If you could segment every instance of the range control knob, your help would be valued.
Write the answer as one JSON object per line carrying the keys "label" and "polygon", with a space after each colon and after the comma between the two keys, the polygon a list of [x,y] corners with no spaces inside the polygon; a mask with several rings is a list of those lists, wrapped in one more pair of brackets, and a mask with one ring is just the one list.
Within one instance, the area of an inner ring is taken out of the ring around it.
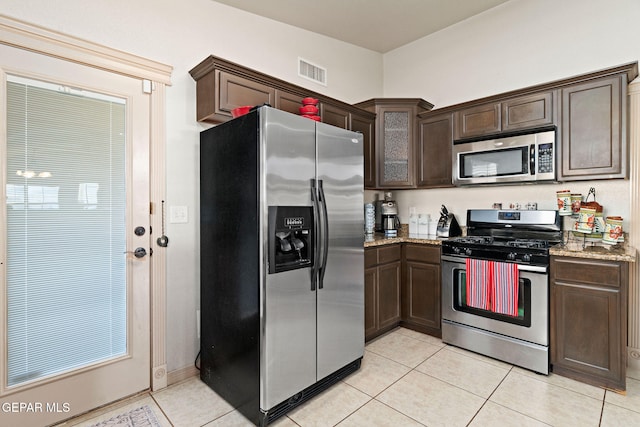
{"label": "range control knob", "polygon": [[515,252],[511,252],[507,255],[507,259],[510,260],[516,260],[516,254]]}
{"label": "range control knob", "polygon": [[472,254],[472,250],[470,248],[466,248],[465,253],[467,256],[471,256]]}
{"label": "range control knob", "polygon": [[458,247],[454,247],[453,250],[453,251],[455,254],[459,254],[461,251],[462,250]]}
{"label": "range control knob", "polygon": [[522,258],[523,261],[526,262],[530,262],[531,260],[531,255],[529,254],[524,254]]}

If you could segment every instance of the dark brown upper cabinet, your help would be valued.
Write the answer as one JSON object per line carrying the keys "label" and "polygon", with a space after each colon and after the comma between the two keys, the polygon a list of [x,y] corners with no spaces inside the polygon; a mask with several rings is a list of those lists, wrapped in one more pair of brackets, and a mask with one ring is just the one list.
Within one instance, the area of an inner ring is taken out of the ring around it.
{"label": "dark brown upper cabinet", "polygon": [[425,188],[448,187],[452,186],[452,160],[453,118],[452,113],[436,114],[431,114],[420,116],[418,124],[418,135],[416,151],[417,157],[416,166],[417,172],[416,176],[417,180],[416,185],[417,188]]}
{"label": "dark brown upper cabinet", "polygon": [[364,170],[364,188],[376,188],[376,177],[375,138],[375,120],[368,116],[362,116],[352,112],[350,116],[351,122],[350,129],[363,134]]}
{"label": "dark brown upper cabinet", "polygon": [[350,125],[350,113],[345,109],[339,106],[324,102],[319,105],[319,114],[321,117],[323,123],[331,124],[331,125],[345,129],[349,129]]}
{"label": "dark brown upper cabinet", "polygon": [[529,128],[540,127],[552,124],[554,121],[552,104],[554,99],[553,91],[549,91],[513,98],[501,102],[502,126],[502,131],[512,131]]}
{"label": "dark brown upper cabinet", "polygon": [[623,178],[627,176],[628,163],[627,122],[627,79],[625,74],[606,77],[575,85],[562,89],[562,119],[561,123],[562,147],[559,180]]}
{"label": "dark brown upper cabinet", "polygon": [[417,115],[422,112],[428,111],[434,106],[421,98],[377,98],[354,104],[358,107],[376,113],[375,140],[375,162],[376,184],[367,188],[393,189],[402,188],[415,188],[415,175],[416,167],[415,146],[417,138]]}
{"label": "dark brown upper cabinet", "polygon": [[499,102],[479,105],[463,109],[454,113],[454,140],[462,139],[479,136],[495,134],[501,131],[501,110]]}
{"label": "dark brown upper cabinet", "polygon": [[553,94],[551,90],[545,92],[532,94],[479,105],[463,109],[454,113],[455,132],[454,136],[455,140],[499,134],[500,133],[544,126],[553,124]]}
{"label": "dark brown upper cabinet", "polygon": [[319,114],[323,122],[364,133],[365,189],[391,189],[445,187],[451,185],[451,148],[454,141],[487,137],[549,126],[556,126],[557,181],[624,178],[628,176],[628,128],[627,84],[638,76],[638,66],[636,62],[492,96],[431,111],[433,105],[419,98],[378,98],[351,105],[211,55],[189,72],[196,82],[198,122],[220,123],[231,119],[231,110],[239,106],[267,104],[298,115],[303,97],[319,98]]}
{"label": "dark brown upper cabinet", "polygon": [[354,114],[360,121],[369,120],[372,124],[375,119],[375,114],[360,109],[352,105],[265,74],[214,56],[209,56],[189,71],[196,84],[196,98],[197,106],[196,117],[198,121],[216,124],[224,122],[232,118],[231,112],[234,108],[247,105],[258,106],[267,103],[273,107],[295,114],[299,114],[299,109],[302,105],[302,99],[306,97],[313,97],[319,100],[319,113],[323,122],[332,124],[343,128],[350,129]]}
{"label": "dark brown upper cabinet", "polygon": [[276,101],[274,107],[276,108],[296,115],[300,114],[299,109],[302,105],[302,100],[304,96],[292,94],[281,90],[276,90]]}
{"label": "dark brown upper cabinet", "polygon": [[[634,62],[606,69],[496,95],[435,110],[420,115],[421,140],[445,140],[443,132],[446,126],[423,121],[428,119],[437,122],[452,114],[453,126],[452,143],[458,140],[487,138],[539,128],[556,126],[556,165],[558,181],[567,181],[624,178],[628,177],[628,108],[627,91],[628,83],[638,76],[638,63]],[[429,150],[426,144],[417,152],[423,164],[428,157],[424,153]],[[428,169],[423,165],[424,171],[418,173],[418,186],[431,181],[422,177]]]}

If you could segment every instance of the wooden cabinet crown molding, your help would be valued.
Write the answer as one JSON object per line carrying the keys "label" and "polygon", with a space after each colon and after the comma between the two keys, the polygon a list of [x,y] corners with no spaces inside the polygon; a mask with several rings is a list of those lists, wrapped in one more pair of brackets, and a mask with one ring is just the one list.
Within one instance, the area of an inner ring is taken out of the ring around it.
{"label": "wooden cabinet crown molding", "polygon": [[376,106],[396,106],[400,105],[407,106],[415,106],[417,109],[417,113],[419,113],[433,109],[434,105],[431,103],[421,98],[373,98],[371,99],[354,104],[357,107],[370,111],[375,111]]}
{"label": "wooden cabinet crown molding", "polygon": [[499,102],[526,95],[565,88],[576,84],[583,83],[609,76],[625,74],[628,83],[638,77],[638,61],[596,71],[550,82],[501,93],[432,110],[419,113],[419,117],[425,117],[434,114],[438,114],[446,112],[454,112],[459,110],[473,107],[477,105]]}
{"label": "wooden cabinet crown molding", "polygon": [[[302,98],[307,97],[313,97],[318,99],[321,104],[330,104],[336,106],[349,113],[353,113],[365,118],[375,119],[375,114],[347,103],[300,86],[295,85],[283,80],[227,60],[211,55],[210,55],[189,71],[190,74],[198,85],[201,80],[206,88],[198,94],[212,98],[216,95],[211,91],[213,85],[211,76],[217,73],[226,73],[268,88],[273,90]],[[221,117],[218,113],[210,114],[197,118],[200,121],[215,123],[219,123],[231,118],[230,114],[226,117]],[[200,100],[197,102],[212,103],[215,101],[209,100]],[[211,105],[206,107],[210,109]]]}

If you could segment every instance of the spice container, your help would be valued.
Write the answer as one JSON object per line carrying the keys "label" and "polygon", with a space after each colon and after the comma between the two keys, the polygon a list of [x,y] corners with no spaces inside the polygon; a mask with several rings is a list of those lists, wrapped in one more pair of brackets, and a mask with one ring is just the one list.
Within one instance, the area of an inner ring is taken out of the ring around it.
{"label": "spice container", "polygon": [[602,239],[603,243],[611,244],[615,244],[624,241],[622,225],[624,219],[619,216],[607,216],[605,222],[604,234]]}
{"label": "spice container", "polygon": [[579,212],[581,205],[582,199],[582,195],[580,194],[572,194],[570,195],[571,201],[571,207],[572,215],[576,216],[580,213]]}
{"label": "spice container", "polygon": [[556,192],[557,194],[557,203],[559,215],[563,216],[572,214],[571,205],[571,194],[570,190],[561,190]]}

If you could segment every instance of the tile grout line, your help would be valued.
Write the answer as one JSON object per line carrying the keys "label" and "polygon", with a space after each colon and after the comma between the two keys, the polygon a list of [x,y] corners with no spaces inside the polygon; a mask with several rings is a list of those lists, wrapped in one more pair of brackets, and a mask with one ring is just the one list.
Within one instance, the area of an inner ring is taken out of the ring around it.
{"label": "tile grout line", "polygon": [[604,413],[605,404],[606,400],[606,395],[607,391],[605,389],[605,392],[603,396],[600,414],[598,425],[599,426],[601,426]]}
{"label": "tile grout line", "polygon": [[[500,381],[489,395],[485,399],[483,403],[473,416],[466,425],[469,426],[482,410],[493,395],[502,384],[510,373],[511,373],[513,369],[513,364],[509,369],[505,375]],[[510,409],[512,408],[508,408],[506,409]],[[496,402],[491,402],[494,403]]]}
{"label": "tile grout line", "polygon": [[156,400],[154,395],[150,392],[149,391],[149,395],[156,405],[160,410],[163,415],[168,421],[170,423],[171,427],[175,427],[174,423],[172,421],[168,415],[164,410],[159,402]]}

